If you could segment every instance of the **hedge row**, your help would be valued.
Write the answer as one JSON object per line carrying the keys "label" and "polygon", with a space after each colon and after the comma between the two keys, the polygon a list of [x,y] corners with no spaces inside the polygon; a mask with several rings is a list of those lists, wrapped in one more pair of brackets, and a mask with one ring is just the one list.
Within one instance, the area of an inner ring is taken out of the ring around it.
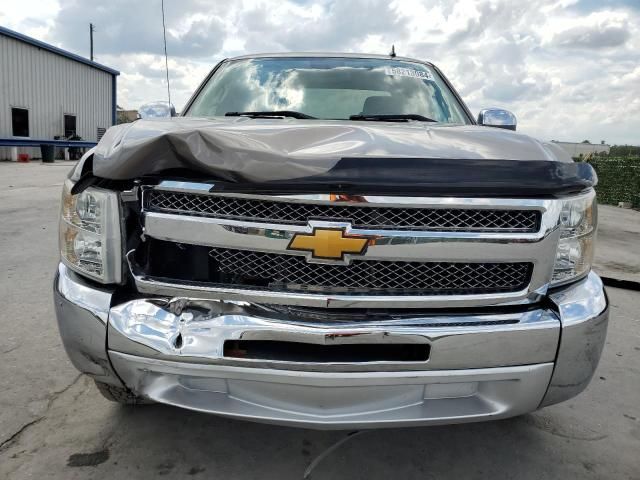
{"label": "hedge row", "polygon": [[599,203],[616,205],[620,202],[630,202],[634,208],[640,208],[640,157],[634,156],[624,157],[602,156],[596,156],[587,160],[594,168],[597,173],[599,182],[596,188]]}

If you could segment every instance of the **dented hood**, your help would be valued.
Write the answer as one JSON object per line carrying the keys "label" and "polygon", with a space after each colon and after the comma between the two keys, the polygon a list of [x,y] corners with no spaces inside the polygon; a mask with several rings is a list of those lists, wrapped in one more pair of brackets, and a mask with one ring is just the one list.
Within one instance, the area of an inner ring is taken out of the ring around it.
{"label": "dented hood", "polygon": [[528,136],[501,129],[473,126],[451,126],[417,122],[398,123],[283,119],[255,119],[243,117],[211,118],[178,117],[170,119],[142,120],[110,128],[99,143],[94,153],[93,170],[97,177],[123,180],[161,172],[171,169],[186,169],[208,175],[219,180],[238,182],[263,182],[292,180],[326,174],[343,158],[368,158],[536,160],[571,162],[570,158],[555,145],[542,143]]}
{"label": "dented hood", "polygon": [[525,135],[501,129],[473,126],[450,126],[419,122],[400,123],[252,118],[233,117],[210,119],[182,117],[173,119],[143,120],[109,129],[94,151],[91,176],[73,188],[78,191],[95,181],[130,180],[142,177],[185,179],[202,179],[212,183],[212,189],[240,192],[282,193],[287,192],[327,192],[357,194],[495,196],[560,196],[581,191],[596,184],[597,179],[592,168],[587,163],[575,163],[557,146],[540,142]]}

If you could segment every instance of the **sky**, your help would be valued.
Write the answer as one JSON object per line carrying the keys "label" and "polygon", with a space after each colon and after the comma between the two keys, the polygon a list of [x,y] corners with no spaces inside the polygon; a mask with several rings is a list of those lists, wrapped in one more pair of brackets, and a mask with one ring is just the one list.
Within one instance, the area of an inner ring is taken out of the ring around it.
{"label": "sky", "polygon": [[[497,106],[513,111],[518,119],[518,130],[544,140],[583,141],[640,145],[640,0],[315,0],[164,0],[172,100],[179,111],[212,67],[224,58],[251,53],[301,51],[388,53],[394,44],[397,54],[434,62],[443,71],[475,115],[482,108]],[[122,72],[118,80],[118,105],[132,109],[152,100],[167,99],[162,36],[161,0],[115,0],[105,1],[73,0],[0,0],[0,25],[87,57],[89,53],[89,22],[95,25],[94,44],[95,60]]]}

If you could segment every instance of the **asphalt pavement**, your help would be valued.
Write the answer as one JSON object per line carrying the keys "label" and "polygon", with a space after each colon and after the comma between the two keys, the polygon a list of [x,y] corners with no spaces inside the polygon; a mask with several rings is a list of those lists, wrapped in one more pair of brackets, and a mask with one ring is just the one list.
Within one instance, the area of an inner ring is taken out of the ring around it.
{"label": "asphalt pavement", "polygon": [[[303,430],[237,421],[157,405],[129,408],[110,403],[100,396],[89,379],[78,374],[67,359],[59,338],[52,307],[51,284],[57,260],[57,221],[61,186],[71,163],[58,162],[52,165],[0,163],[0,272],[0,290],[4,302],[0,311],[0,479],[132,479],[169,478],[298,479],[306,477],[316,479],[473,479],[640,479],[640,292],[609,287],[611,318],[606,348],[591,386],[571,401],[514,419],[465,425],[352,432]],[[598,264],[615,264],[609,271],[633,270],[639,259],[638,212],[610,208],[600,209],[601,225]],[[624,229],[628,234],[622,238],[614,229]],[[611,250],[611,258],[602,254]]]}

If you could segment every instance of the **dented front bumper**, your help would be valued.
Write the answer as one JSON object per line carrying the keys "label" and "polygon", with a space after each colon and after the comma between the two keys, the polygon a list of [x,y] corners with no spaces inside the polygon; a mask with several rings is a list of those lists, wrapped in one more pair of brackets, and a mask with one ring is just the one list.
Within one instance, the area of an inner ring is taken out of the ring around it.
{"label": "dented front bumper", "polygon": [[[245,302],[225,302],[208,300],[144,298],[116,304],[110,290],[96,289],[60,264],[54,290],[57,317],[64,344],[75,367],[100,381],[128,387],[135,393],[166,404],[238,418],[316,428],[357,428],[468,422],[514,416],[573,397],[587,386],[597,365],[605,339],[608,316],[607,300],[600,279],[593,273],[580,282],[549,295],[548,306],[510,313],[413,315],[387,319],[353,320],[346,315],[330,321],[301,320]],[[226,354],[225,343],[236,341],[273,341],[325,346],[403,344],[428,346],[427,361],[318,361],[272,356],[253,358]]]}

